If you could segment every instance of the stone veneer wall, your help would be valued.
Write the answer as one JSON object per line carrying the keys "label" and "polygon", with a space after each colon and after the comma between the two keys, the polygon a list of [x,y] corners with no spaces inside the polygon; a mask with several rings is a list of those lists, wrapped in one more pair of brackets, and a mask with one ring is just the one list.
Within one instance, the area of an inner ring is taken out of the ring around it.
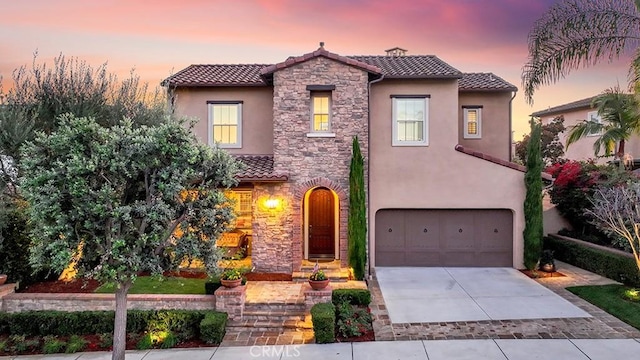
{"label": "stone veneer wall", "polygon": [[[257,272],[286,273],[292,273],[292,250],[291,227],[292,219],[291,184],[287,183],[256,183],[253,189],[253,224],[252,247],[252,264]],[[275,209],[267,209],[264,202],[271,197],[281,200],[279,206]]]}
{"label": "stone veneer wall", "polygon": [[[310,182],[325,186],[337,193],[340,198],[340,251],[342,263],[346,266],[347,228],[348,195],[352,137],[358,134],[362,153],[366,165],[368,161],[368,72],[322,57],[318,57],[302,63],[274,72],[274,106],[273,110],[274,128],[274,171],[289,174],[289,183],[295,192],[288,191],[288,209],[293,215],[289,221],[281,222],[283,228],[275,229],[282,238],[270,240],[281,250],[280,244],[289,245],[289,251],[272,251],[264,258],[260,254],[258,263],[254,262],[257,268],[268,262],[279,264],[284,262],[287,256],[294,271],[300,269],[303,253],[303,214],[299,191],[307,191]],[[310,131],[311,111],[311,92],[306,89],[307,85],[335,85],[331,98],[331,130],[336,137],[306,137]],[[261,224],[266,220],[259,215],[254,221],[254,238],[263,228]],[[253,260],[259,252],[254,245]],[[262,237],[266,244],[269,234],[265,233]]]}

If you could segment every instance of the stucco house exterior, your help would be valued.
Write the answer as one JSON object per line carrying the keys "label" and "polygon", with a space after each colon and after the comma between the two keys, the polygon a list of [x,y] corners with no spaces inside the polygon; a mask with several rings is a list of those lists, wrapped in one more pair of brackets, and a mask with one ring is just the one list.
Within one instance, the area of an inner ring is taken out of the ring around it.
{"label": "stucco house exterior", "polygon": [[492,73],[463,73],[433,55],[406,55],[402,49],[391,49],[386,56],[343,56],[327,51],[322,44],[318,50],[299,56],[293,56],[277,64],[190,65],[164,81],[174,99],[175,111],[180,115],[199,119],[194,131],[202,141],[224,148],[247,165],[239,176],[240,184],[230,195],[238,199],[236,229],[251,236],[251,261],[256,271],[292,273],[300,270],[303,260],[328,259],[347,267],[347,231],[351,146],[353,137],[358,136],[365,163],[368,217],[368,246],[369,266],[522,266],[524,216],[522,208],[525,194],[523,167],[510,163],[511,102],[518,88]]}
{"label": "stucco house exterior", "polygon": [[[552,107],[532,113],[530,116],[539,117],[543,124],[547,124],[557,117],[562,116],[564,120],[565,131],[559,134],[559,139],[565,147],[565,158],[571,160],[594,160],[598,163],[603,164],[613,160],[613,156],[596,158],[593,146],[595,141],[598,139],[599,134],[594,134],[581,139],[566,148],[566,142],[568,135],[572,127],[585,120],[600,122],[602,121],[595,108],[592,107],[592,101],[596,96],[590,97],[567,103]],[[625,143],[625,152],[629,154],[635,159],[640,158],[640,137],[634,135],[630,140]],[[601,149],[600,156],[605,155]]]}

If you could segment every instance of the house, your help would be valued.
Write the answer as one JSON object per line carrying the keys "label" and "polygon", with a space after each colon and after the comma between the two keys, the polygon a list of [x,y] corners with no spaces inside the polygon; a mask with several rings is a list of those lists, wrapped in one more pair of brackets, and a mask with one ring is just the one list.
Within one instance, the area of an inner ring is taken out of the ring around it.
{"label": "house", "polygon": [[[600,134],[596,133],[583,138],[572,144],[567,148],[566,141],[572,127],[585,120],[599,122],[603,122],[597,111],[591,104],[596,96],[592,96],[587,98],[552,107],[532,113],[530,116],[539,117],[543,124],[547,124],[556,118],[562,116],[564,120],[565,131],[559,134],[559,139],[565,147],[565,158],[572,160],[590,160],[595,159],[597,163],[603,164],[612,160],[614,157],[606,157],[596,158],[594,148],[594,143],[598,138]],[[640,158],[640,138],[633,136],[625,145],[625,152],[630,154],[635,158]],[[605,155],[601,149],[600,156]]]}
{"label": "house", "polygon": [[368,216],[369,266],[522,266],[524,216],[522,208],[525,194],[522,166],[510,163],[511,102],[518,88],[492,73],[463,73],[433,55],[407,55],[404,49],[391,49],[386,56],[343,56],[327,51],[322,44],[318,50],[299,56],[293,56],[277,64],[191,65],[163,81],[173,95],[177,114],[199,119],[194,131],[202,141],[226,149],[247,165],[239,176],[240,184],[231,195],[238,200],[237,229],[251,238],[251,261],[256,271],[289,273],[300,270],[303,260],[328,259],[347,267],[347,226],[349,202],[349,172],[352,138],[358,136],[365,163]]}

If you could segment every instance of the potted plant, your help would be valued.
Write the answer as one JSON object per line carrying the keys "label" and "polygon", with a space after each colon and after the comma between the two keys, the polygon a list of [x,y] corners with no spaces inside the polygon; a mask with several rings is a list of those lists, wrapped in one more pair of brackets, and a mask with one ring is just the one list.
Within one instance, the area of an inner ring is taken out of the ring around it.
{"label": "potted plant", "polygon": [[554,260],[554,252],[551,250],[544,250],[542,253],[540,260],[539,266],[539,270],[546,272],[551,273],[556,271],[556,268]]}
{"label": "potted plant", "polygon": [[228,288],[234,288],[241,285],[243,278],[243,273],[240,269],[234,268],[225,269],[220,277],[220,281],[222,285]]}
{"label": "potted plant", "polygon": [[5,283],[7,279],[7,275],[5,274],[0,274],[0,285],[6,284]]}
{"label": "potted plant", "polygon": [[319,290],[323,289],[328,286],[330,280],[327,277],[323,270],[319,269],[318,262],[316,264],[313,271],[309,278],[309,284],[313,290]]}

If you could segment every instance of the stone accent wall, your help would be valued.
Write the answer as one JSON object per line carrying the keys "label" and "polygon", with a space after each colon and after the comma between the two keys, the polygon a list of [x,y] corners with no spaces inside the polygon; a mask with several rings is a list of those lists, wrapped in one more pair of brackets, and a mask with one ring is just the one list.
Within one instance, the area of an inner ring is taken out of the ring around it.
{"label": "stone accent wall", "polygon": [[[266,255],[257,255],[266,248],[257,249],[254,245],[253,260],[258,256],[258,262],[254,262],[257,268],[269,262],[279,264],[271,268],[278,268],[282,262],[287,261],[292,271],[299,271],[303,255],[303,201],[305,192],[316,186],[325,186],[338,194],[340,201],[339,238],[341,263],[346,266],[349,172],[352,139],[355,135],[359,136],[361,149],[366,165],[368,161],[368,72],[322,57],[317,57],[303,63],[278,70],[274,74],[274,105],[273,109],[274,129],[274,171],[289,174],[290,189],[282,190],[282,194],[288,193],[288,210],[292,215],[275,231],[282,234],[281,242],[289,247],[288,251],[272,251]],[[311,94],[306,85],[334,85],[336,89],[331,92],[331,131],[336,137],[308,137],[311,127]],[[254,220],[254,244],[256,235],[262,231],[267,221],[258,214],[258,218]],[[272,238],[271,247],[276,240]],[[275,244],[278,250],[280,245]]]}
{"label": "stone accent wall", "polygon": [[[259,183],[254,185],[253,197],[254,201],[253,208],[252,262],[256,272],[292,273],[292,260],[294,256],[292,244],[292,207],[290,183],[279,184]],[[267,209],[264,202],[271,197],[280,200],[279,206],[274,209]],[[301,257],[301,249],[295,253],[296,257]]]}
{"label": "stone accent wall", "polygon": [[[13,293],[3,297],[1,310],[5,312],[15,312],[45,310],[70,311],[111,310],[115,310],[115,295],[111,294],[64,294],[42,293]],[[173,309],[204,310],[216,310],[216,297],[211,295],[128,295],[127,309],[148,310]]]}

